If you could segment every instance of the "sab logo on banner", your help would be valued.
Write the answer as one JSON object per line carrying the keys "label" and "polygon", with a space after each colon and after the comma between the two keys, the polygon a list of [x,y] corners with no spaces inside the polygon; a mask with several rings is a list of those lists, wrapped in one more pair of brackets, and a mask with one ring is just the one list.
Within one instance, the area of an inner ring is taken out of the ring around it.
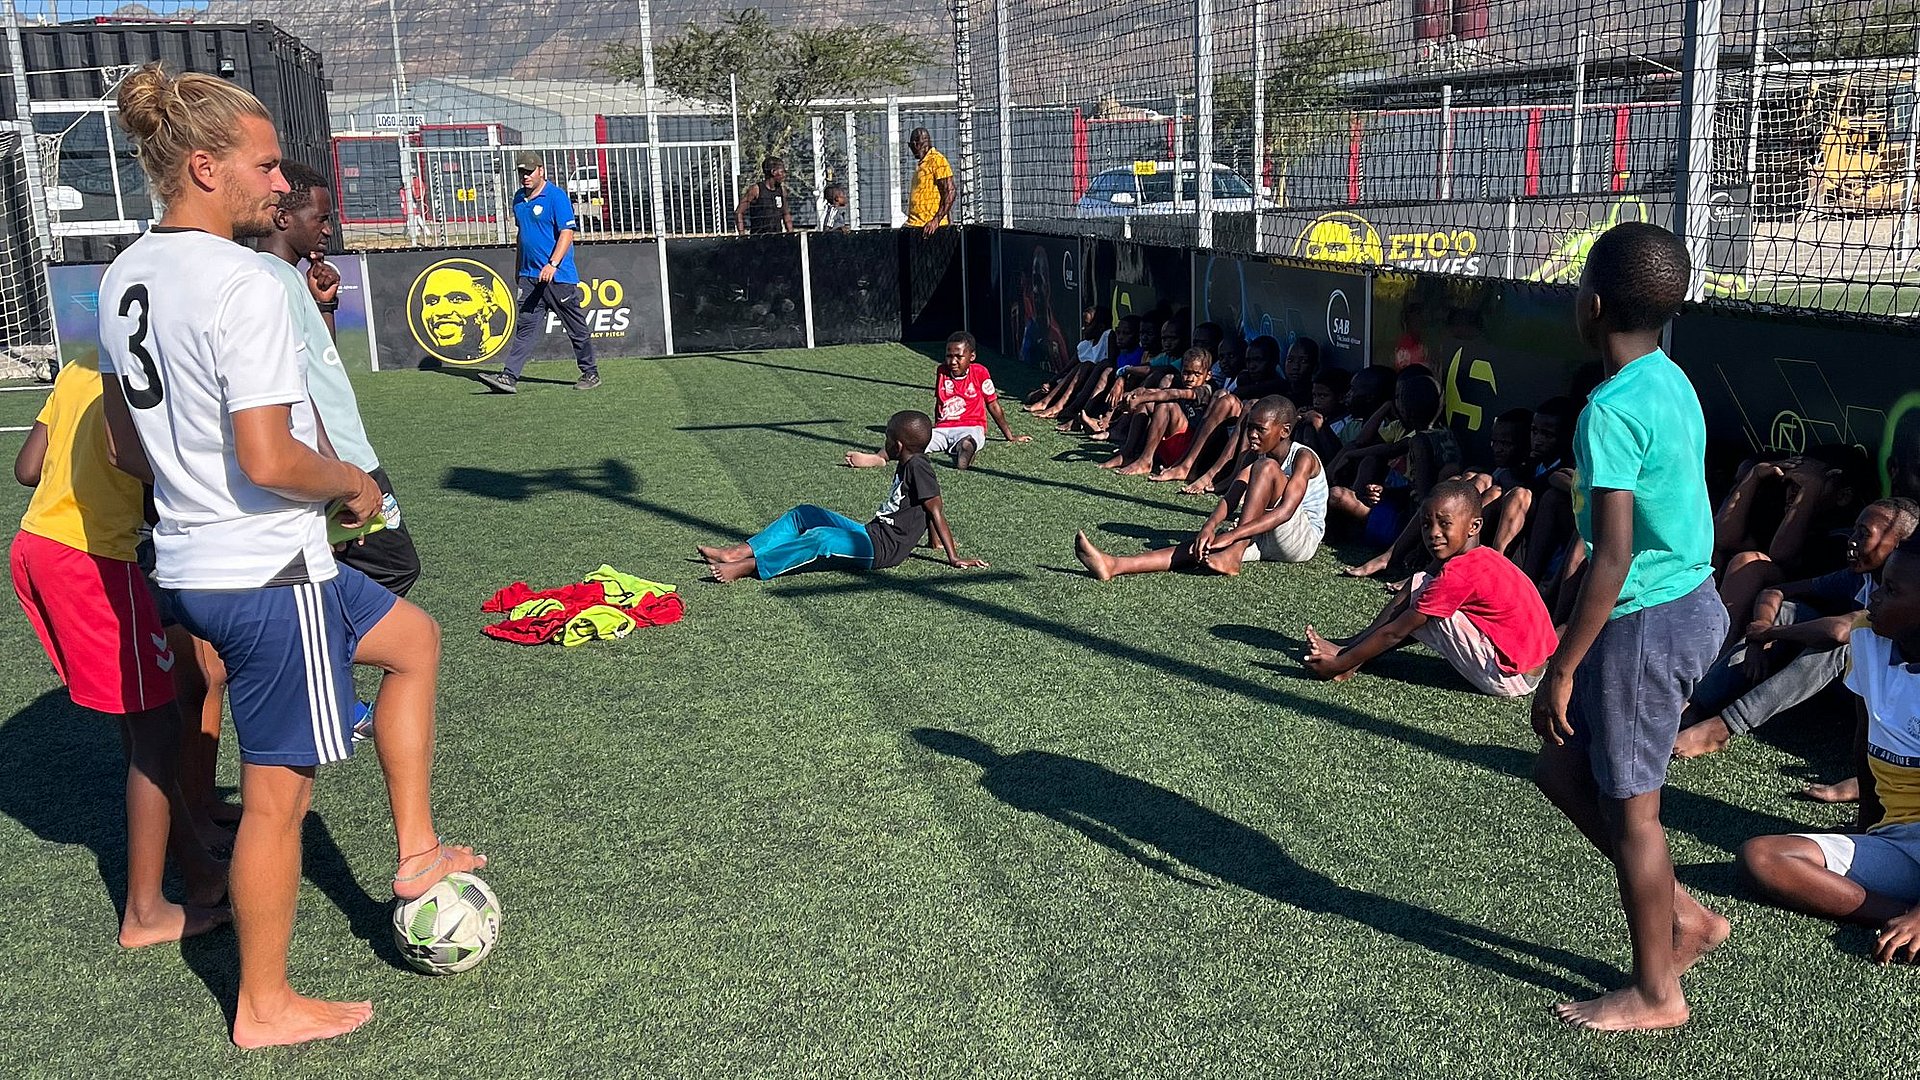
{"label": "sab logo on banner", "polygon": [[414,280],[408,294],[407,315],[414,340],[427,354],[447,363],[466,365],[482,363],[500,352],[511,338],[515,320],[515,297],[509,284],[491,268],[473,259],[450,258],[431,265]]}

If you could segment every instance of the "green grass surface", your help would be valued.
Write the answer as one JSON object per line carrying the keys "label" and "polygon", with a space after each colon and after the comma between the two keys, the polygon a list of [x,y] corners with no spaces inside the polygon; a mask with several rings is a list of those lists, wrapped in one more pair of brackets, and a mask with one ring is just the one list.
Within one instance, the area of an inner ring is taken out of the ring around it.
{"label": "green grass surface", "polygon": [[[696,583],[691,543],[743,537],[797,501],[867,514],[888,477],[834,466],[895,409],[928,406],[929,359],[898,346],[608,363],[602,392],[574,394],[567,365],[537,365],[515,399],[439,373],[394,373],[360,378],[363,407],[428,567],[415,597],[446,626],[437,799],[441,830],[486,849],[506,915],[501,948],[477,972],[435,981],[394,965],[382,897],[394,852],[372,753],[322,771],[310,824],[292,975],[306,992],[375,999],[371,1025],[328,1045],[243,1056],[225,1040],[236,971],[231,933],[131,954],[111,944],[122,874],[117,745],[107,726],[69,706],[17,612],[0,619],[0,861],[0,1073],[10,1077],[384,1077],[456,1070],[497,1077],[980,1076],[1780,1077],[1913,1075],[1915,976],[1865,962],[1866,934],[1758,906],[1737,882],[1730,853],[1751,834],[1840,822],[1843,813],[1790,800],[1799,780],[1837,767],[1809,735],[1780,746],[1750,741],[1676,771],[1666,809],[1681,879],[1735,922],[1735,937],[1686,979],[1696,1018],[1685,1031],[1607,1038],[1560,1027],[1547,1005],[1618,983],[1629,955],[1610,873],[1533,789],[1524,705],[1474,697],[1434,655],[1410,650],[1339,686],[1306,681],[1297,662],[1303,623],[1342,633],[1362,626],[1382,597],[1376,585],[1336,578],[1333,554],[1228,580],[1174,574],[1095,584],[1069,554],[1076,527],[1119,550],[1164,541],[1198,524],[1204,503],[1094,469],[1081,445],[1018,417],[1034,445],[990,444],[972,474],[940,473],[961,548],[994,564],[965,574],[924,559],[867,579],[826,574],[721,587]],[[602,563],[684,585],[688,619],[614,643],[521,649],[481,637],[480,599],[511,580],[561,584]],[[1001,385],[1018,391],[1024,373],[1001,361]],[[0,511],[17,515],[25,494],[9,488]]]}

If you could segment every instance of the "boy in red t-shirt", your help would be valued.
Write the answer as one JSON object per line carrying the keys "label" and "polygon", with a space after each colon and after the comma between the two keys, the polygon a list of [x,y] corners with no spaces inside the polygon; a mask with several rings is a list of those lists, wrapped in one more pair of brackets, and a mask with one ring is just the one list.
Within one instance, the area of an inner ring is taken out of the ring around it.
{"label": "boy in red t-shirt", "polygon": [[[962,331],[951,334],[947,341],[944,361],[936,376],[933,439],[924,452],[928,455],[951,454],[955,468],[966,470],[987,439],[986,420],[989,413],[1009,443],[1028,443],[1032,436],[1012,434],[998,399],[996,388],[986,367],[976,362],[976,344],[972,334]],[[889,463],[885,453],[849,451],[845,458],[846,465],[860,469]]]}
{"label": "boy in red t-shirt", "polygon": [[1367,630],[1343,643],[1325,639],[1308,625],[1305,666],[1316,677],[1339,681],[1350,677],[1362,664],[1415,638],[1443,657],[1478,690],[1497,697],[1519,697],[1533,692],[1558,642],[1550,618],[1534,586],[1512,561],[1478,541],[1482,525],[1481,493],[1465,480],[1437,483],[1422,509],[1418,525],[1435,562],[1425,571],[1415,575],[1400,595],[1390,602]]}

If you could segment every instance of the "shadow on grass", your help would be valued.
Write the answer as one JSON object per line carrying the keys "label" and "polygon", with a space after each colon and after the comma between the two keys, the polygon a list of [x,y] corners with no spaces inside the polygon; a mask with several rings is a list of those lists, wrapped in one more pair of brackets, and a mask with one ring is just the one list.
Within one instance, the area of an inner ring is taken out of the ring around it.
{"label": "shadow on grass", "polygon": [[461,465],[448,470],[440,483],[444,489],[502,501],[523,502],[539,496],[558,493],[583,493],[647,514],[673,521],[711,536],[737,535],[738,527],[693,515],[639,496],[643,483],[626,462],[613,458],[603,458],[598,464],[516,472]]}
{"label": "shadow on grass", "polygon": [[[835,438],[820,433],[796,430],[801,427],[845,423],[838,419],[820,419],[795,421],[684,426],[674,429],[683,432],[714,432],[760,430],[782,434],[788,434],[850,448],[863,450],[872,448],[865,443]],[[879,431],[884,435],[884,426]]]}
{"label": "shadow on grass", "polygon": [[[1237,696],[1259,706],[1281,708],[1530,784],[1535,754],[1502,744],[1471,742],[1295,692],[1282,683],[1264,681],[1104,635],[959,592],[951,581],[902,581],[871,575],[830,586],[803,584],[784,590],[782,596],[798,598],[829,592],[842,596],[855,592],[907,593],[968,614],[1026,630],[1073,646],[1140,665],[1195,688]],[[1670,829],[1686,832],[1712,846],[1730,852],[1755,835],[1803,831],[1800,823],[1698,793],[1668,786],[1663,795],[1664,820]],[[1430,686],[1442,674],[1436,671],[1411,680]],[[1307,678],[1294,661],[1292,683]],[[1451,674],[1451,667],[1433,656],[1430,661]]]}
{"label": "shadow on grass", "polygon": [[698,359],[763,368],[786,373],[818,376],[877,385],[902,387],[926,392],[932,386],[932,377],[930,372],[927,381],[919,383],[910,383],[867,376],[774,362],[721,353],[703,355]]}
{"label": "shadow on grass", "polygon": [[[1518,939],[1413,904],[1346,886],[1299,864],[1271,837],[1174,792],[1082,759],[1035,750],[1005,755],[980,740],[953,731],[919,728],[910,733],[923,747],[978,765],[981,787],[1010,808],[1043,816],[1147,868],[1198,888],[1213,888],[1211,878],[1308,912],[1335,915],[1500,975],[1572,997],[1584,997],[1597,985],[1612,985],[1621,973],[1591,958]],[[1559,971],[1533,965],[1505,954],[1515,953]]]}

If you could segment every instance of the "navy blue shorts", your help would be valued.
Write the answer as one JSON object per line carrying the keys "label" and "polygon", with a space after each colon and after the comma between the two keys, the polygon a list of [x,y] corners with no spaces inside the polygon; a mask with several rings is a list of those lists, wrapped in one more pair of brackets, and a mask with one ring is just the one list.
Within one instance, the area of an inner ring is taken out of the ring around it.
{"label": "navy blue shorts", "polygon": [[1576,669],[1568,714],[1574,734],[1571,744],[1587,749],[1599,793],[1606,798],[1625,799],[1659,790],[1665,783],[1667,768],[1683,713],[1695,687],[1716,658],[1729,628],[1727,612],[1710,578],[1687,595],[1610,620]]}
{"label": "navy blue shorts", "polygon": [[359,641],[397,604],[397,597],[354,568],[341,565],[332,581],[246,590],[177,590],[173,606],[181,626],[213,646],[227,668],[228,692],[242,760],[255,765],[312,766],[346,759],[351,755],[354,694],[352,663]]}

